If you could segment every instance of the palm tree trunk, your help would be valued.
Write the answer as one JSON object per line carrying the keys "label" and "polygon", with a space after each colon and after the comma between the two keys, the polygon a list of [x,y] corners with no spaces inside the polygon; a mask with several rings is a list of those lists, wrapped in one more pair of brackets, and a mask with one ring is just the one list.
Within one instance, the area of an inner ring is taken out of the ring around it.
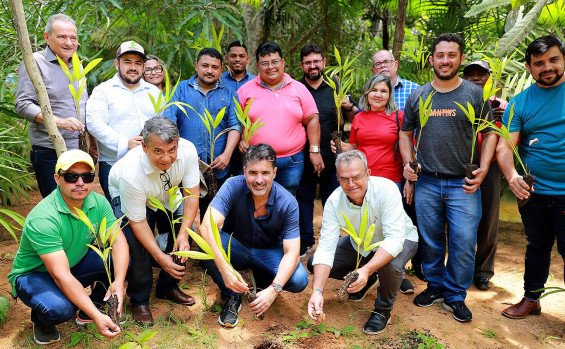
{"label": "palm tree trunk", "polygon": [[394,59],[398,61],[400,57],[400,53],[402,49],[405,33],[405,23],[406,15],[408,0],[398,0],[398,9],[396,21],[396,25],[394,37],[393,49],[393,53]]}

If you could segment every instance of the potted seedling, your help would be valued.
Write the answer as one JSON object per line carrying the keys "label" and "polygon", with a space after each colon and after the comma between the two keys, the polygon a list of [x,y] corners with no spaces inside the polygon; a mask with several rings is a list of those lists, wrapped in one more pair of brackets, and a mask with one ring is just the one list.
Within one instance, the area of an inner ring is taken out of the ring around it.
{"label": "potted seedling", "polygon": [[341,299],[345,295],[350,284],[356,281],[359,275],[357,271],[361,260],[360,250],[362,245],[364,251],[370,251],[382,244],[382,241],[370,244],[374,234],[375,226],[374,222],[367,230],[368,218],[368,208],[366,205],[361,218],[359,229],[357,232],[343,211],[342,212],[343,217],[347,227],[339,227],[351,237],[357,246],[357,253],[356,266],[354,271],[348,273],[345,277],[345,281],[339,291],[338,295]]}
{"label": "potted seedling", "polygon": [[[207,130],[209,135],[210,149],[210,166],[214,160],[215,143],[219,137],[225,133],[230,131],[231,129],[227,128],[223,130],[216,135],[216,129],[219,125],[223,119],[226,111],[226,107],[222,108],[214,118],[207,109],[204,109],[205,114],[204,116],[199,113],[191,106],[187,105],[190,108],[198,115],[204,124]],[[208,189],[208,195],[212,198],[215,196],[218,190],[218,185],[217,181],[216,174],[211,167],[207,171],[207,177],[206,177]]]}
{"label": "potted seedling", "polygon": [[250,99],[244,110],[241,107],[241,106],[234,97],[233,99],[235,104],[236,108],[235,112],[238,119],[243,126],[243,132],[244,138],[246,145],[249,145],[250,138],[257,133],[257,130],[267,123],[264,122],[260,122],[261,118],[257,118],[256,122],[252,122],[249,116],[249,112],[251,105],[253,101],[253,98]]}
{"label": "potted seedling", "polygon": [[[334,53],[338,66],[327,70],[332,72],[331,77],[324,76],[324,81],[333,88],[334,104],[336,112],[337,126],[337,130],[332,132],[331,136],[336,148],[336,156],[342,152],[341,143],[343,133],[341,130],[344,124],[341,106],[354,82],[352,75],[353,69],[351,67],[353,63],[358,57],[358,56],[350,60],[349,56],[342,62],[339,50],[334,45]],[[336,84],[332,78],[332,77],[337,76],[338,83]]]}
{"label": "potted seedling", "polygon": [[109,263],[109,258],[112,248],[113,243],[118,234],[122,218],[118,219],[108,228],[106,217],[103,218],[97,232],[87,215],[81,210],[75,207],[76,214],[72,213],[74,217],[75,217],[84,223],[87,227],[90,233],[96,237],[96,246],[92,244],[87,244],[102,260],[108,279],[111,295],[107,302],[107,313],[113,323],[119,326],[119,318],[118,300],[117,295],[113,293],[111,269]]}
{"label": "potted seedling", "polygon": [[[424,101],[420,95],[419,100],[419,110],[418,108],[419,113],[420,129],[418,133],[418,138],[416,144],[416,149],[413,155],[413,160],[409,161],[409,165],[413,170],[416,175],[420,172],[419,164],[417,160],[417,153],[419,148],[421,136],[424,127],[428,121],[431,114],[432,108],[432,99],[435,91],[428,95],[424,103]],[[413,185],[414,181],[408,181]]]}
{"label": "potted seedling", "polygon": [[[77,53],[74,51],[72,58],[73,71],[71,74],[70,70],[63,60],[57,55],[58,62],[67,78],[69,79],[69,83],[68,88],[75,102],[78,119],[82,124],[82,118],[80,112],[80,103],[81,97],[85,90],[86,80],[86,74],[92,70],[103,58],[98,58],[91,61],[81,72],[81,63]],[[88,152],[88,147],[86,133],[86,129],[79,133],[79,149]],[[75,87],[75,81],[79,84],[78,91]]]}
{"label": "potted seedling", "polygon": [[[177,246],[177,236],[175,228],[175,225],[179,223],[183,217],[181,217],[174,219],[172,211],[167,210],[165,206],[156,197],[149,196],[148,199],[151,206],[161,211],[167,215],[170,225],[171,230],[171,234],[173,238],[173,246]],[[178,186],[173,186],[168,190],[169,196],[169,206],[171,210],[174,210],[181,202],[190,197],[196,197],[190,191],[185,188],[182,189],[190,195],[184,196],[177,200],[175,195],[178,189]],[[179,265],[184,266],[185,263],[181,262],[182,257],[177,254],[173,253],[172,257],[174,262]]]}

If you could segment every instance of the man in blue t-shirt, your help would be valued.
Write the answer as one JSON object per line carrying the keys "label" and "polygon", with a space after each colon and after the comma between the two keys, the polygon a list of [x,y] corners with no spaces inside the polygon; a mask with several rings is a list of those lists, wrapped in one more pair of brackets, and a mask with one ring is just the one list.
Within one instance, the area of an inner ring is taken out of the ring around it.
{"label": "man in blue t-shirt", "polygon": [[[525,295],[520,302],[505,309],[502,314],[513,319],[522,319],[531,314],[539,315],[542,311],[539,299],[548,277],[552,247],[557,237],[557,251],[565,258],[565,178],[565,144],[562,139],[565,132],[565,45],[557,36],[545,36],[536,39],[528,47],[525,55],[526,65],[536,83],[512,99],[503,116],[502,123],[508,127],[512,144],[518,144],[519,154],[528,172],[535,177],[534,188],[530,188],[514,165],[513,152],[509,143],[502,137],[498,143],[496,156],[499,166],[509,183],[509,187],[519,200],[530,199],[519,208],[528,243],[526,251],[524,282]],[[509,126],[511,108],[514,114]]]}
{"label": "man in blue t-shirt", "polygon": [[[301,292],[308,284],[307,272],[299,260],[300,240],[298,203],[295,198],[279,184],[273,181],[277,172],[276,163],[276,154],[271,146],[263,143],[249,147],[243,158],[244,175],[229,178],[209,205],[200,228],[200,234],[210,245],[216,256],[215,260],[208,260],[201,262],[220,289],[222,297],[226,302],[218,320],[221,325],[234,328],[238,322],[238,313],[241,309],[241,294],[251,291],[237,270],[252,269],[256,280],[258,289],[262,289],[250,306],[255,316],[261,316],[271,305],[282,289],[295,293]],[[221,228],[220,234],[222,246],[227,255],[231,257],[229,262],[224,258],[212,232],[211,215],[215,224]],[[231,252],[227,253],[229,245]]]}

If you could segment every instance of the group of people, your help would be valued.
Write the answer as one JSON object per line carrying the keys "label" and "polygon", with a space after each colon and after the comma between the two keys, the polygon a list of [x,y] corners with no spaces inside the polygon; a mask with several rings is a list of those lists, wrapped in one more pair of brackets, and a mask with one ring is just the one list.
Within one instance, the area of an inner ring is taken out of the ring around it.
{"label": "group of people", "polygon": [[[473,282],[481,290],[488,289],[494,272],[501,170],[518,199],[530,198],[520,209],[528,240],[523,301],[502,311],[510,319],[540,313],[539,297],[548,275],[551,248],[557,236],[559,254],[565,253],[563,222],[565,183],[560,177],[565,151],[559,137],[565,126],[563,82],[565,46],[554,35],[538,38],[527,47],[526,64],[536,82],[508,104],[498,99],[484,102],[482,89],[491,73],[487,61],[467,63],[461,79],[458,73],[465,59],[463,41],[457,34],[443,33],[434,40],[430,60],[435,79],[422,86],[399,77],[399,63],[388,50],[380,50],[373,56],[372,73],[358,105],[348,96],[341,104],[343,115],[352,122],[351,135],[338,155],[330,134],[338,128],[332,88],[324,72],[326,57],[319,45],[306,44],[299,54],[304,77],[296,81],[285,72],[285,58],[277,43],[263,42],[256,50],[258,77],[248,72],[248,48],[239,42],[229,44],[225,57],[212,47],[200,50],[195,63],[196,76],[180,82],[167,109],[160,116],[152,103],[164,90],[164,63],[133,40],[119,45],[115,60],[116,74],[83,96],[78,106],[86,117],[80,122],[57,56],[73,71],[71,58],[78,46],[77,27],[70,17],[60,14],[50,17],[44,35],[48,48],[34,55],[48,89],[55,119],[69,150],[57,157],[44,126],[42,113],[24,65],[20,69],[15,111],[30,121],[31,159],[43,200],[28,214],[10,278],[14,294],[30,307],[36,343],[47,344],[60,339],[56,325],[74,318],[79,326],[93,321],[102,335],[113,338],[120,329],[103,311],[111,289],[118,298],[120,313],[127,294],[133,319],[144,326],[154,325],[149,303],[153,284],[152,267],[160,267],[154,297],[189,306],[196,301],[177,286],[185,274],[185,257],[177,264],[170,252],[191,250],[189,231],[200,211],[199,235],[211,246],[216,258],[201,263],[218,287],[225,303],[217,322],[226,327],[236,327],[243,295],[251,291],[251,281],[260,290],[249,306],[257,317],[265,313],[281,291],[301,293],[309,284],[307,268],[314,276],[307,314],[317,321],[322,317],[326,279],[341,279],[356,268],[357,277],[347,288],[349,300],[360,301],[378,284],[375,306],[362,331],[371,335],[385,331],[398,292],[414,294],[414,287],[403,274],[410,258],[417,276],[428,282],[427,288],[413,299],[416,306],[427,307],[440,301],[458,322],[471,322],[472,314],[465,304],[466,292]],[[511,145],[489,128],[482,131],[480,145],[472,158],[473,126],[456,103],[473,106],[481,118],[507,125],[524,161],[536,177],[535,193],[514,168]],[[121,229],[116,229],[111,256],[113,282],[110,289],[101,259],[86,246],[96,238],[77,217],[80,208],[97,228],[104,218],[108,226],[122,217]],[[319,242],[306,267],[299,260],[314,250],[313,208],[318,183],[324,210]],[[266,122],[248,142],[242,135],[242,126],[235,115],[238,102],[252,120]],[[374,224],[372,240],[359,245],[341,232],[350,225],[356,232]],[[77,134],[86,128],[91,136],[90,155],[78,149]],[[419,109],[430,94],[432,107],[428,124],[420,126]],[[220,188],[216,194],[208,192],[200,177],[214,173]],[[98,176],[106,198],[92,191],[97,159],[99,164]],[[211,130],[200,118],[224,114]],[[478,164],[472,178],[467,178],[465,163]],[[418,172],[408,164],[417,159]],[[220,229],[219,244],[212,232]],[[229,261],[221,251],[230,248]],[[90,297],[83,287],[92,285]],[[419,139],[417,155],[413,139]],[[229,67],[223,74],[224,57]]]}

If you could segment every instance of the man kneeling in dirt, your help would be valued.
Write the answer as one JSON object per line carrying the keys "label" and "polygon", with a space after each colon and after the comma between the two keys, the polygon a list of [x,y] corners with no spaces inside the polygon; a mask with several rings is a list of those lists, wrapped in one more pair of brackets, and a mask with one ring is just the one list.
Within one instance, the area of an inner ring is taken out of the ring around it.
{"label": "man kneeling in dirt", "polygon": [[[342,279],[350,272],[354,271],[359,253],[361,267],[357,269],[358,277],[347,289],[351,301],[362,301],[369,290],[380,284],[374,310],[364,326],[363,332],[367,334],[378,334],[384,331],[390,319],[390,314],[403,278],[404,266],[417,250],[418,237],[416,228],[404,211],[401,196],[395,183],[382,177],[371,177],[365,155],[356,149],[339,154],[336,160],[337,177],[341,187],[335,190],[326,202],[318,247],[315,253],[308,261],[308,270],[314,273],[313,292],[308,305],[308,315],[315,320],[323,321],[323,291],[327,278]],[[361,226],[375,224],[374,234],[369,244],[381,243],[376,251],[363,249],[364,242],[359,248],[350,236],[340,236],[341,230],[347,226],[344,215],[348,218],[358,235]],[[366,220],[361,217],[366,209],[368,214]]]}
{"label": "man kneeling in dirt", "polygon": [[[256,293],[256,299],[250,302],[251,311],[257,316],[264,314],[282,290],[298,293],[305,289],[308,283],[308,276],[304,267],[299,261],[300,240],[298,204],[294,196],[279,184],[273,181],[277,172],[276,163],[276,154],[271,146],[263,143],[248,148],[243,158],[244,175],[229,178],[221,188],[207,209],[199,232],[211,246],[216,256],[214,260],[202,261],[203,265],[221,290],[221,296],[226,302],[218,320],[221,325],[234,328],[238,322],[238,313],[241,309],[241,293],[250,293],[248,285],[236,270],[252,269],[255,277],[257,287],[263,290]],[[226,253],[231,246],[231,257],[229,262],[224,258],[213,235],[210,214],[213,218],[214,224],[219,227],[222,246]],[[251,300],[255,290],[255,286],[250,295]]]}
{"label": "man kneeling in dirt", "polygon": [[[20,246],[15,258],[12,270],[8,277],[12,284],[13,294],[21,299],[30,308],[35,342],[42,345],[58,341],[61,337],[55,325],[68,321],[74,317],[78,309],[77,323],[81,325],[87,322],[94,322],[99,332],[107,338],[112,338],[120,332],[119,326],[99,310],[101,306],[111,295],[108,289],[108,279],[102,259],[86,244],[92,244],[95,238],[86,225],[74,216],[78,209],[82,210],[90,220],[94,226],[99,227],[104,217],[108,228],[116,221],[111,206],[102,195],[92,192],[95,170],[92,158],[85,152],[75,149],[61,154],[56,164],[54,177],[58,188],[45,198],[28,214],[23,228]],[[116,237],[112,246],[112,260],[114,281],[111,286],[118,299],[118,313],[121,313],[124,290],[124,283],[129,261],[128,245],[124,236],[118,226],[115,233]],[[88,286],[96,282],[89,297],[84,287]]]}

